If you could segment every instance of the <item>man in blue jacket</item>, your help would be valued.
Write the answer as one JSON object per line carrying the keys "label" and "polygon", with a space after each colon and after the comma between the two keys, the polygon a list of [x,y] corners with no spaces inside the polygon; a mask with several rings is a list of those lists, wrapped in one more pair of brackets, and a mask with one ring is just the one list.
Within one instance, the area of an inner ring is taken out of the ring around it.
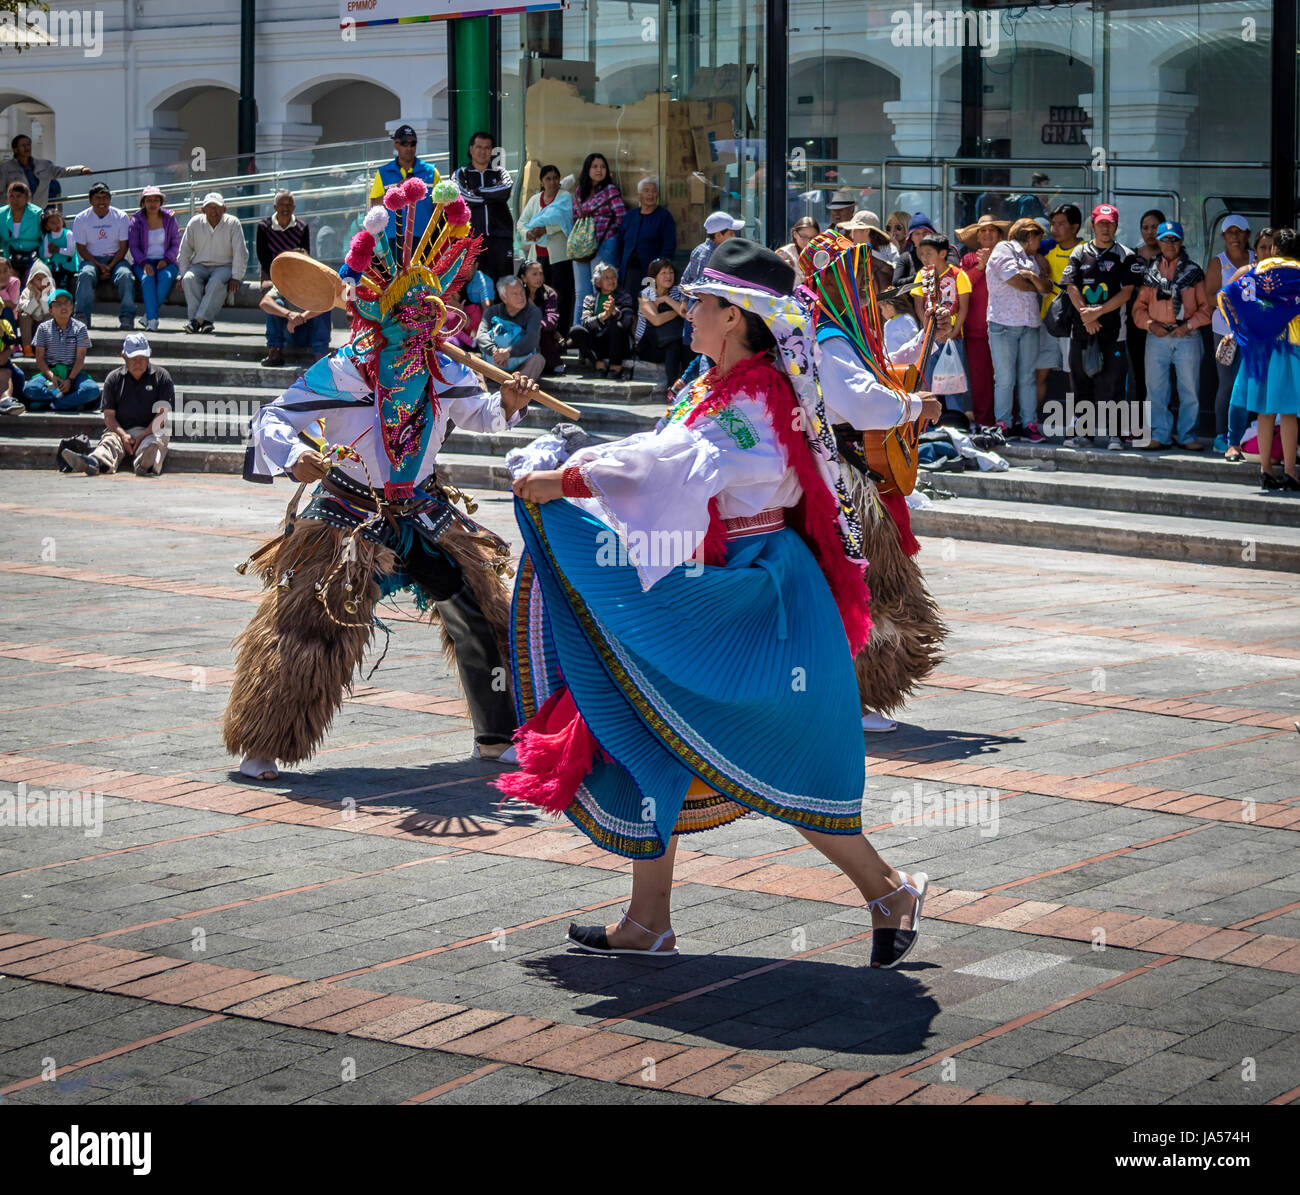
{"label": "man in blue jacket", "polygon": [[676,251],[676,229],[674,219],[668,211],[658,205],[658,184],[655,178],[645,178],[639,184],[637,190],[639,206],[625,215],[617,233],[617,260],[621,285],[635,292],[639,291],[642,278],[651,263],[660,258],[672,260]]}
{"label": "man in blue jacket", "polygon": [[[412,176],[423,178],[430,190],[441,179],[436,168],[416,156],[417,136],[411,125],[402,124],[393,133],[395,157],[376,171],[369,197],[370,205],[381,204],[386,190]],[[415,208],[413,220],[413,243],[417,244],[432,216],[434,202],[427,195]],[[400,245],[405,232],[404,225],[406,209],[396,213],[390,213],[387,234],[390,242]]]}

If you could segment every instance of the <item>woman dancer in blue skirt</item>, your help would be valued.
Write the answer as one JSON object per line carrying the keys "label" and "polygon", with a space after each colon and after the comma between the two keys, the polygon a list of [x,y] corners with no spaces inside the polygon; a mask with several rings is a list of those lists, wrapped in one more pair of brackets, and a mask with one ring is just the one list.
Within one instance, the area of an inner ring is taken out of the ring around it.
{"label": "woman dancer in blue skirt", "polygon": [[616,926],[570,927],[569,940],[590,953],[677,953],[669,908],[677,835],[721,826],[753,810],[791,824],[860,888],[873,918],[872,967],[894,968],[915,945],[928,877],[898,872],[880,857],[862,834],[861,805],[865,779],[854,656],[870,633],[859,533],[836,463],[835,446],[812,374],[807,314],[791,296],[794,272],[777,254],[734,238],[719,246],[692,295],[693,348],[718,364],[681,394],[658,430],[581,450],[560,470],[534,471],[515,480],[517,514],[526,545],[514,599],[512,638],[520,771],[496,782],[508,794],[567,816],[599,846],[634,860],[632,903]]}

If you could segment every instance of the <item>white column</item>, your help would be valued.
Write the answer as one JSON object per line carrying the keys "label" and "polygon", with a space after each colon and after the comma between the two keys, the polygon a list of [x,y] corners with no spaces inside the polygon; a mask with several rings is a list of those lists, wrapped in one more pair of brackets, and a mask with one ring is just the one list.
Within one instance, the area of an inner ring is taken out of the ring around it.
{"label": "white column", "polygon": [[[955,101],[934,100],[928,97],[885,102],[882,109],[894,126],[892,137],[897,153],[902,156],[948,158],[956,155],[960,146],[962,121],[961,104]],[[896,179],[902,189],[891,189],[887,207],[901,207],[910,211],[924,211],[942,227],[949,215],[939,210],[942,203],[941,192],[919,189],[920,184],[942,184],[942,168],[914,166],[901,168],[891,174],[891,180]],[[919,187],[914,191],[907,191],[910,186]]]}

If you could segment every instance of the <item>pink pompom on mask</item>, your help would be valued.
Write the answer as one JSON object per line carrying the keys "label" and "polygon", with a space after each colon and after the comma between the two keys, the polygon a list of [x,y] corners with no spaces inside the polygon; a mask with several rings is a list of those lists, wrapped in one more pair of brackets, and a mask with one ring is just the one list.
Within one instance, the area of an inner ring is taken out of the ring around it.
{"label": "pink pompom on mask", "polygon": [[384,196],[383,203],[385,208],[391,212],[396,212],[402,209],[406,204],[402,185],[398,185],[389,189]]}
{"label": "pink pompom on mask", "polygon": [[445,208],[445,216],[450,225],[462,225],[469,224],[471,220],[471,214],[469,206],[463,197],[456,200]]}
{"label": "pink pompom on mask", "polygon": [[424,180],[417,177],[411,177],[397,188],[402,193],[404,205],[413,205],[422,201],[428,196],[428,187]]}
{"label": "pink pompom on mask", "polygon": [[375,238],[367,231],[362,230],[355,234],[351,242],[350,247],[345,259],[347,265],[353,269],[363,273],[370,267],[375,249]]}

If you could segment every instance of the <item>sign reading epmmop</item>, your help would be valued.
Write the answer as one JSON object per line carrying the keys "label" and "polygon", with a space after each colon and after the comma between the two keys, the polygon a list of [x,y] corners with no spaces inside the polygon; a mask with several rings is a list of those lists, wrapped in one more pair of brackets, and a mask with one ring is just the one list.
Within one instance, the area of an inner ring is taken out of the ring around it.
{"label": "sign reading epmmop", "polygon": [[494,5],[488,0],[340,0],[340,28],[397,23],[425,22],[460,17],[496,15],[525,11],[545,11],[565,8],[565,0],[534,0],[528,3],[512,3],[506,0]]}

